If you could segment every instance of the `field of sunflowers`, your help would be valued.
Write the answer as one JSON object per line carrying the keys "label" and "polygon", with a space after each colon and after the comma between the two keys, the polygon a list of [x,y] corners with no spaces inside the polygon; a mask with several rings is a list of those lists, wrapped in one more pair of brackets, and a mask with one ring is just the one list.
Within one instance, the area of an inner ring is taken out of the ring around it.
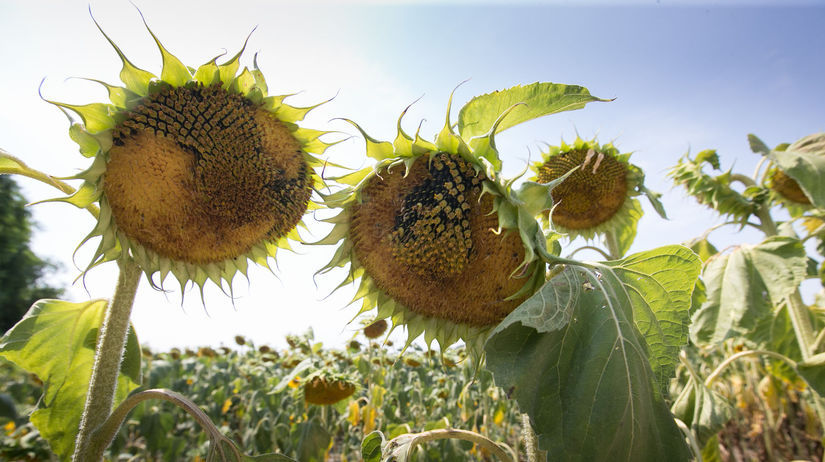
{"label": "field of sunflowers", "polygon": [[[156,353],[143,348],[143,389],[165,388],[193,397],[224,434],[255,453],[280,453],[300,461],[362,461],[362,438],[374,431],[381,431],[389,439],[408,433],[448,428],[468,429],[498,442],[518,460],[526,460],[521,437],[521,417],[515,402],[507,397],[506,391],[494,386],[490,372],[473,367],[462,347],[444,353],[423,351],[416,343],[401,356],[396,348],[360,335],[353,339],[346,350],[326,349],[308,333],[288,337],[289,348],[280,352],[237,336],[234,347],[187,349]],[[722,393],[734,402],[741,417],[730,421],[714,439],[714,451],[707,460],[819,460],[823,449],[815,411],[803,400],[805,385],[799,380],[776,378],[788,376],[765,362],[753,361],[736,367]],[[107,460],[133,461],[206,460],[209,452],[207,435],[181,409],[161,401],[140,404],[122,427],[107,454]],[[0,385],[0,460],[39,462],[58,460],[27,417],[42,393],[41,380],[0,359],[0,373],[5,379]],[[442,440],[420,446],[411,461],[496,461],[488,450],[466,441]],[[321,394],[332,398],[328,404],[321,405],[308,402],[311,382],[322,383]],[[706,365],[716,358],[704,358]]]}

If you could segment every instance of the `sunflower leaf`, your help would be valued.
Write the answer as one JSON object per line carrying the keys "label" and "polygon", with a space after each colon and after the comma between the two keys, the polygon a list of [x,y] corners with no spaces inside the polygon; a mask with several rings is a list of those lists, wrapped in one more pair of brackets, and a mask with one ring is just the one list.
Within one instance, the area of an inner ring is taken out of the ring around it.
{"label": "sunflower leaf", "polygon": [[714,344],[734,336],[745,335],[753,331],[759,322],[772,315],[773,308],[794,292],[806,276],[807,260],[804,248],[798,239],[778,236],[769,238],[757,245],[743,245],[730,253],[716,256],[708,261],[703,273],[707,299],[693,315],[691,333],[691,339],[698,345]]}
{"label": "sunflower leaf", "polygon": [[597,101],[611,101],[592,96],[586,88],[574,85],[568,85],[546,82],[538,82],[528,85],[521,85],[475,97],[460,110],[458,118],[458,129],[462,138],[467,139],[487,133],[503,113],[515,104],[526,103],[515,107],[512,111],[496,128],[497,133],[523,122],[546,115],[583,108],[586,103]]}
{"label": "sunflower leaf", "polygon": [[821,182],[825,175],[825,133],[817,133],[803,138],[791,144],[784,151],[776,150],[770,151],[768,157],[786,174],[795,180],[814,206],[818,208],[825,208],[825,183]]}
{"label": "sunflower leaf", "polygon": [[[493,373],[496,385],[508,391],[517,401],[520,409],[528,414],[538,435],[540,449],[548,451],[548,460],[583,461],[599,460],[632,461],[689,460],[689,451],[661,393],[659,381],[651,368],[645,339],[633,323],[634,304],[639,300],[628,298],[627,289],[608,267],[600,274],[592,270],[566,268],[567,275],[551,283],[561,285],[568,283],[579,287],[569,287],[566,292],[579,294],[572,301],[572,316],[567,324],[557,323],[558,329],[542,332],[523,323],[517,317],[507,317],[491,334],[485,346],[488,367]],[[653,261],[641,262],[629,261],[624,265],[629,267],[659,264]],[[554,315],[559,310],[545,309],[546,314]],[[522,305],[516,311],[528,310],[529,306]]]}
{"label": "sunflower leaf", "polygon": [[[36,302],[21,320],[0,339],[0,356],[16,364],[44,381],[44,392],[37,409],[31,414],[31,421],[49,443],[53,451],[65,459],[71,455],[84,406],[93,364],[97,335],[107,308],[106,300],[96,300],[80,303],[73,303],[57,300],[41,300]],[[114,406],[121,402],[140,383],[140,350],[134,330],[130,327],[125,354],[117,384]]]}
{"label": "sunflower leaf", "polygon": [[687,344],[690,319],[691,296],[701,269],[701,262],[698,256],[687,247],[672,245],[631,255],[622,260],[606,262],[604,265],[612,269],[612,273],[621,283],[624,293],[633,308],[632,318],[636,327],[642,334],[649,350],[648,354],[651,366],[658,380],[661,392],[665,395],[670,380],[674,375],[680,349]]}

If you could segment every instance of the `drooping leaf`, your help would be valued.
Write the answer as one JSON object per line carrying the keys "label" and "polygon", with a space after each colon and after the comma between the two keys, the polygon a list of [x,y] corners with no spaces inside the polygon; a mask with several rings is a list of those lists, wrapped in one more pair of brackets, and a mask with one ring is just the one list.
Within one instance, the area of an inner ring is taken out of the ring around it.
{"label": "drooping leaf", "polygon": [[581,86],[560,84],[547,82],[539,82],[523,86],[519,85],[505,90],[498,91],[475,97],[460,110],[458,118],[458,129],[462,138],[467,139],[487,133],[501,114],[516,104],[525,103],[514,108],[508,116],[501,121],[495,132],[499,132],[523,122],[539,117],[555,113],[583,108],[586,103],[597,101],[609,101],[591,95],[587,89]]}
{"label": "drooping leaf", "polygon": [[[23,318],[0,339],[0,355],[40,378],[44,383],[44,393],[37,409],[31,416],[31,420],[51,446],[52,450],[64,460],[71,455],[84,406],[93,364],[97,336],[108,304],[104,299],[80,303],[73,303],[57,300],[41,300],[36,302]],[[134,331],[130,328],[125,355],[118,381],[114,406],[121,402],[140,382],[140,349]]]}
{"label": "drooping leaf", "polygon": [[764,155],[769,154],[770,150],[764,142],[755,135],[751,134],[748,134],[748,141],[751,149],[753,153]]}
{"label": "drooping leaf", "polygon": [[671,409],[675,416],[679,418],[688,425],[695,434],[700,445],[702,446],[722,429],[725,425],[734,415],[734,409],[727,399],[718,393],[706,387],[702,381],[696,377],[690,376],[684,390],[675,401]]}
{"label": "drooping leaf", "polygon": [[298,439],[296,454],[298,459],[303,462],[322,462],[326,460],[326,453],[331,446],[332,442],[332,437],[322,425],[316,417],[297,425],[293,431]]}
{"label": "drooping leaf", "polygon": [[515,321],[520,317],[509,317],[492,332],[485,346],[488,369],[492,371],[497,385],[512,393],[522,411],[530,416],[538,434],[540,449],[548,451],[548,460],[581,461],[603,460],[622,461],[689,460],[689,451],[660,391],[659,381],[651,368],[645,339],[633,323],[633,308],[622,283],[608,269],[600,275],[592,271],[582,274],[580,269],[566,268],[573,274],[565,278],[581,285],[570,322],[555,331],[541,332]]}
{"label": "drooping leaf", "polygon": [[697,255],[685,246],[671,245],[644,252],[637,253],[618,261],[606,262],[623,286],[632,307],[633,322],[643,335],[648,348],[648,356],[662,392],[665,394],[670,380],[674,375],[680,349],[687,344],[690,315],[691,298],[701,267],[701,263]]}
{"label": "drooping leaf", "polygon": [[825,208],[825,184],[822,180],[825,176],[825,133],[817,133],[803,138],[793,143],[783,151],[773,150],[767,156],[786,174],[795,180],[813,205],[819,208]]}
{"label": "drooping leaf", "polygon": [[798,364],[798,372],[813,389],[821,396],[825,395],[825,353],[820,353]]}
{"label": "drooping leaf", "polygon": [[731,337],[744,335],[753,330],[759,321],[772,315],[774,306],[779,304],[796,290],[799,284],[805,279],[807,260],[804,248],[798,239],[777,236],[769,238],[757,245],[742,245],[730,253],[716,256],[707,263],[703,276],[706,286],[707,299],[693,317],[691,337],[694,342],[700,345],[720,342]]}

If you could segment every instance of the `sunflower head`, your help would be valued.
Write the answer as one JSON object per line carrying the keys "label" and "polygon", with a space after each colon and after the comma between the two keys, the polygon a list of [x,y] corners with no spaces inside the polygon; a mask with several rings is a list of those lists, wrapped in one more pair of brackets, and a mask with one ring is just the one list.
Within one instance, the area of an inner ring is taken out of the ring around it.
{"label": "sunflower head", "polygon": [[312,374],[306,378],[303,387],[303,391],[305,402],[309,404],[322,405],[331,405],[339,402],[349,397],[355,393],[357,389],[356,381],[351,377],[347,375],[333,373],[323,369],[320,371]]}
{"label": "sunflower head", "polygon": [[549,146],[547,151],[542,153],[542,160],[530,166],[535,175],[532,180],[543,183],[564,179],[551,191],[553,208],[543,211],[544,220],[557,231],[567,233],[571,239],[580,236],[591,239],[600,234],[615,233],[619,236],[625,235],[624,241],[632,241],[638,220],[643,213],[639,201],[633,197],[645,193],[660,213],[662,209],[658,202],[659,195],[643,188],[644,173],[639,168],[629,163],[630,153],[623,154],[611,143],[601,145],[595,140],[588,141],[578,138],[570,145],[562,142],[561,146]]}
{"label": "sunflower head", "polygon": [[101,83],[109,90],[110,102],[75,105],[52,102],[81,116],[82,122],[71,125],[70,136],[79,144],[81,153],[94,159],[91,167],[76,177],[85,181],[76,194],[64,200],[83,208],[98,201],[100,209],[97,225],[87,238],[102,238],[89,267],[120,258],[133,258],[148,276],[159,272],[161,281],[171,272],[183,287],[190,280],[201,287],[210,279],[220,286],[223,280],[229,283],[238,271],[246,273],[248,259],[265,266],[279,247],[288,247],[288,239],[299,239],[296,227],[311,204],[311,194],[320,181],[313,169],[321,164],[311,153],[320,154],[329,146],[318,138],[325,132],[301,128],[296,125],[311,108],[295,108],[283,102],[285,96],[269,96],[263,75],[258,68],[238,70],[243,49],[229,60],[219,65],[216,58],[195,69],[185,66],[149,31],[161,52],[163,63],[160,78],[133,65],[105,33],[124,65],[120,74],[124,87]]}
{"label": "sunflower head", "polygon": [[369,339],[376,339],[378,338],[387,331],[388,325],[386,319],[380,319],[375,321],[364,327],[363,331],[365,336]]}
{"label": "sunflower head", "polygon": [[377,308],[376,319],[391,318],[393,327],[406,326],[408,333],[407,345],[423,333],[428,346],[434,339],[444,348],[463,338],[474,353],[479,353],[487,331],[501,321],[542,283],[545,267],[537,255],[540,230],[533,217],[515,197],[509,183],[499,180],[495,164],[499,162],[493,137],[495,125],[487,137],[468,142],[453,132],[448,110],[446,124],[433,143],[406,134],[398,121],[398,135],[393,143],[377,141],[362,132],[367,141],[367,154],[379,161],[375,166],[338,179],[349,187],[325,197],[327,206],[343,209],[339,215],[329,220],[335,224],[331,234],[319,243],[341,243],[333,259],[321,272],[350,263],[350,273],[345,283],[361,279],[356,299],[362,299],[361,313]]}

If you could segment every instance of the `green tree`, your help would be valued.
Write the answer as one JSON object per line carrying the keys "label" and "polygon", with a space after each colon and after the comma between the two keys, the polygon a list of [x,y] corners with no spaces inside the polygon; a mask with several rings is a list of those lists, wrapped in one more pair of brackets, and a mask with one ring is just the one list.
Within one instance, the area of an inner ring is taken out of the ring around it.
{"label": "green tree", "polygon": [[33,226],[31,212],[24,206],[27,202],[21,193],[18,185],[8,176],[0,175],[0,333],[5,332],[15,324],[36,300],[44,298],[55,298],[61,295],[62,289],[54,288],[42,283],[43,276],[56,268],[54,264],[38,257],[29,247]]}

